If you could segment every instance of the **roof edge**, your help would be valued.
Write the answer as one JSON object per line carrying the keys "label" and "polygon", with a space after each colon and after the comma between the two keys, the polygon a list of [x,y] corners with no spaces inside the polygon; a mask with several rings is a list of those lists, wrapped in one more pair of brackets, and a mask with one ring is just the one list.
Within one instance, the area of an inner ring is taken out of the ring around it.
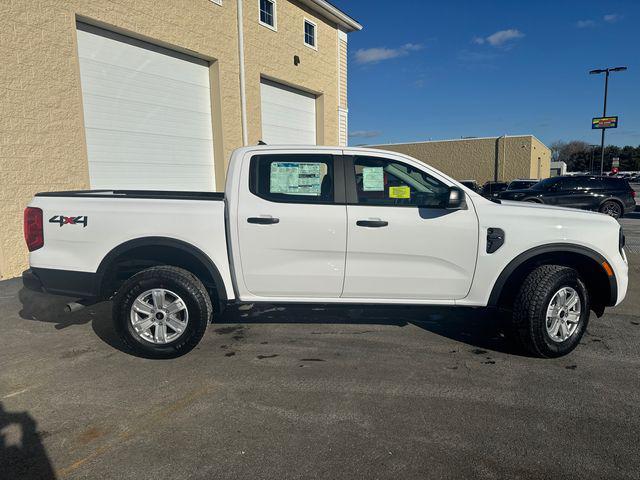
{"label": "roof edge", "polygon": [[362,30],[362,25],[354,19],[342,11],[325,0],[298,0],[303,4],[316,11],[331,20],[335,22],[346,31],[350,32]]}
{"label": "roof edge", "polygon": [[545,144],[532,134],[520,134],[518,135],[507,135],[484,137],[476,137],[460,138],[450,139],[432,140],[409,142],[386,143],[380,144],[370,144],[365,147],[381,147],[388,146],[405,145],[409,145],[431,143],[453,142],[462,141],[485,140],[495,140],[501,138],[517,138],[530,137],[534,138],[540,142],[541,144],[546,146]]}

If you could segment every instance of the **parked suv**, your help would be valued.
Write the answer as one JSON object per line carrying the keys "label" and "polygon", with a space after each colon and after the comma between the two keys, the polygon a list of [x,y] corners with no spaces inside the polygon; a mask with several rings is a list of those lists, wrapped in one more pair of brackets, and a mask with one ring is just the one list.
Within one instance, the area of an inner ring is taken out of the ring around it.
{"label": "parked suv", "polygon": [[622,178],[588,175],[578,175],[574,176],[563,176],[546,179],[527,189],[502,191],[498,197],[503,200],[512,200],[541,203],[552,205],[597,211],[618,218],[635,210],[635,192],[630,186],[627,180]]}

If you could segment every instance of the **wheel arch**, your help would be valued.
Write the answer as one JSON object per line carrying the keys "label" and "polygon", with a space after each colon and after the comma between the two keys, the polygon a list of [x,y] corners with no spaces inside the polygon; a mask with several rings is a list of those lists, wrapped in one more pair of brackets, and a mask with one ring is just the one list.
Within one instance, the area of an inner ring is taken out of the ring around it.
{"label": "wheel arch", "polygon": [[573,244],[552,244],[533,248],[524,252],[511,261],[502,271],[495,282],[490,295],[488,305],[495,307],[500,307],[511,304],[517,293],[518,287],[531,271],[541,265],[553,264],[571,267],[576,269],[585,282],[591,299],[591,307],[598,316],[602,315],[606,306],[616,305],[617,297],[617,282],[614,273],[608,274],[603,264],[609,265],[605,258],[597,252],[587,247]]}
{"label": "wheel arch", "polygon": [[606,202],[610,202],[612,201],[616,203],[620,206],[622,215],[624,212],[624,205],[622,201],[616,197],[608,197],[601,201],[598,207],[598,209],[602,208],[602,207]]}
{"label": "wheel arch", "polygon": [[212,260],[201,250],[197,247],[184,241],[168,237],[142,237],[127,241],[113,248],[102,260],[96,272],[99,280],[99,293],[101,298],[109,298],[125,280],[140,271],[153,266],[168,265],[183,268],[194,274],[202,281],[209,292],[212,301],[217,312],[223,310],[227,301],[227,297],[224,281],[218,269]]}

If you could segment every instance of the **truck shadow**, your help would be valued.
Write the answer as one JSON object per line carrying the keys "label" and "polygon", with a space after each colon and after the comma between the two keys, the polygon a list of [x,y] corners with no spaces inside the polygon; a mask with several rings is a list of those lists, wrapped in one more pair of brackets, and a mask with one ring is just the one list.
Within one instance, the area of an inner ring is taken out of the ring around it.
{"label": "truck shadow", "polygon": [[[367,305],[342,306],[321,304],[289,305],[261,304],[255,305],[231,306],[214,318],[214,324],[266,324],[271,323],[288,324],[345,324],[364,325],[368,324],[401,326],[413,325],[429,332],[478,348],[519,355],[523,353],[508,340],[498,313],[491,309],[456,307],[447,307]],[[18,293],[22,308],[19,313],[22,319],[51,323],[59,330],[78,325],[90,324],[100,339],[116,349],[130,353],[121,342],[113,330],[111,320],[111,302],[103,302],[72,313],[64,313],[64,306],[70,299],[33,292],[24,288]]]}
{"label": "truck shadow", "polygon": [[38,432],[35,420],[26,412],[7,412],[0,401],[0,477],[8,479],[33,479],[48,480],[57,478],[41,439],[47,432]]}
{"label": "truck shadow", "polygon": [[289,324],[340,324],[363,325],[390,325],[402,327],[409,325],[413,325],[426,331],[475,347],[505,353],[519,355],[523,354],[509,339],[503,322],[495,310],[480,308],[412,306],[359,306],[355,305],[341,306],[321,304],[317,305],[292,305],[260,304],[260,305],[233,307],[229,308],[215,319],[214,324],[266,324],[270,323]]}

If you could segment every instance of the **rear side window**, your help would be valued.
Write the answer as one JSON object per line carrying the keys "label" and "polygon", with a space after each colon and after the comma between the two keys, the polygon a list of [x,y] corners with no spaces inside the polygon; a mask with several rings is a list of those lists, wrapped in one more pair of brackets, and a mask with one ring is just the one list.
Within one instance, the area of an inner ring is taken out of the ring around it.
{"label": "rear side window", "polygon": [[377,157],[356,157],[354,161],[355,177],[358,204],[384,206],[413,206],[437,208],[444,208],[448,198],[449,190],[447,186],[438,180],[424,172],[406,164]]}
{"label": "rear side window", "polygon": [[617,178],[612,178],[602,177],[603,188],[609,190],[625,190],[629,189],[627,181],[623,179]]}
{"label": "rear side window", "polygon": [[250,165],[250,192],[266,200],[277,202],[298,203],[334,203],[334,161],[332,155],[319,155],[289,154],[279,155],[271,154],[253,156]]}

